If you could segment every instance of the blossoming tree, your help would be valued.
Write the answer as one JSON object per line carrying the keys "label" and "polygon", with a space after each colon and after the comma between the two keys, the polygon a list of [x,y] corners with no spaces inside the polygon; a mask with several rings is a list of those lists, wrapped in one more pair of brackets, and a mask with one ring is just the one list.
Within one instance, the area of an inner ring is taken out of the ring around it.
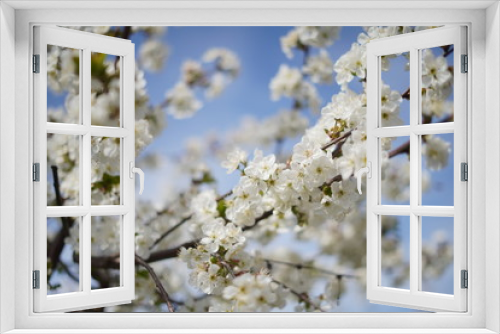
{"label": "blossoming tree", "polygon": [[[290,107],[262,120],[247,118],[235,131],[189,143],[177,161],[178,168],[191,179],[189,187],[179,190],[159,207],[148,201],[137,201],[136,234],[136,297],[132,304],[100,309],[106,311],[246,312],[289,311],[334,311],[351,280],[363,286],[365,278],[365,198],[356,192],[354,173],[366,164],[366,43],[373,39],[411,32],[428,27],[366,27],[345,54],[334,60],[326,49],[340,37],[341,27],[296,27],[280,40],[285,58],[269,85],[271,100],[290,99]],[[166,115],[179,119],[195,117],[211,99],[223,96],[224,89],[238,78],[241,64],[237,55],[230,50],[219,48],[208,49],[201,60],[185,60],[178,83],[166,89],[165,99],[158,106],[150,103],[143,71],[160,71],[168,57],[169,49],[161,40],[167,29],[158,27],[75,27],[82,30],[124,38],[142,34],[144,41],[139,46],[135,80],[136,120],[136,155],[140,154],[166,127]],[[426,52],[422,62],[423,116],[426,123],[452,120],[451,91],[453,71],[446,59],[454,50],[443,46],[440,53]],[[47,193],[49,205],[70,205],[78,200],[78,141],[61,136],[48,136],[49,187]],[[75,50],[53,47],[48,50],[48,83],[52,93],[64,96],[60,108],[49,108],[48,121],[71,123],[78,122],[78,54]],[[119,116],[119,59],[92,53],[92,125],[115,126]],[[92,204],[118,204],[120,195],[119,142],[112,138],[92,138]],[[101,224],[92,224],[92,284],[99,288],[115,286],[119,283],[118,228],[116,217],[92,217]],[[49,287],[53,292],[63,291],[75,278],[75,256],[67,249],[78,249],[78,226],[68,217],[49,229],[48,245]],[[403,202],[408,200],[409,170],[409,145],[387,138],[383,144],[383,195],[390,201]],[[383,269],[392,285],[398,287],[408,279],[408,264],[402,251],[397,218],[385,220],[383,228]],[[445,236],[437,233],[423,248],[424,274],[432,278],[440,277],[452,260],[452,246]],[[386,83],[381,90],[382,120],[385,126],[401,125],[404,121],[401,111],[404,101],[410,98],[409,89],[398,91]],[[450,143],[436,136],[428,135],[423,144],[427,167],[430,171],[445,169],[451,150]],[[218,193],[208,158],[216,158],[227,173],[238,173],[238,182],[226,192]],[[341,89],[323,106],[316,86],[336,83]],[[292,236],[285,249],[266,251],[264,247],[285,235]],[[305,256],[301,250],[293,247],[295,241],[313,243],[316,256]],[[383,57],[383,71],[390,71],[392,60],[405,55]],[[302,67],[290,67],[285,59],[303,58]],[[299,137],[291,150],[284,149],[283,141]],[[428,173],[424,189],[429,186],[432,176]],[[272,146],[276,153],[264,154]],[[138,165],[148,163],[146,156]]]}

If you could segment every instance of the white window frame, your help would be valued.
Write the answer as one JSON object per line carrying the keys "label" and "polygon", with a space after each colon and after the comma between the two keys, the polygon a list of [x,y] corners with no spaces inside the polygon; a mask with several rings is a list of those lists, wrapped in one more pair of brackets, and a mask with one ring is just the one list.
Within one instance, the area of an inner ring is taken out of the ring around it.
{"label": "white window frame", "polygon": [[[461,73],[461,56],[467,54],[466,27],[456,25],[374,40],[367,45],[367,162],[371,169],[371,176],[367,181],[367,297],[371,302],[433,311],[450,311],[463,312],[467,310],[467,291],[461,287],[461,270],[467,270],[467,252],[464,246],[467,242],[467,182],[461,180],[460,173],[461,163],[467,163],[467,130],[466,126],[467,104],[467,73]],[[453,85],[454,95],[453,102],[454,118],[453,122],[421,124],[421,94],[411,94],[409,124],[389,127],[381,125],[381,110],[380,95],[382,80],[381,57],[408,52],[410,68],[410,92],[421,92],[421,68],[422,50],[439,47],[444,45],[453,45]],[[442,294],[422,291],[422,261],[421,257],[422,235],[422,218],[426,216],[433,217],[453,217],[453,279],[453,294]],[[421,204],[422,192],[421,186],[422,174],[422,146],[420,142],[420,134],[453,134],[453,159],[450,163],[454,168],[453,186],[454,192],[454,206],[430,206]],[[382,216],[409,216],[409,289],[401,289],[381,286],[381,265],[382,261],[381,242]],[[382,205],[381,162],[381,138],[408,136],[410,140],[410,200],[408,205]],[[475,181],[470,177],[470,183]]]}
{"label": "white window frame", "polygon": [[[0,4],[0,44],[1,92],[0,137],[0,225],[0,294],[0,330],[15,333],[58,333],[76,333],[78,329],[87,329],[88,333],[120,332],[135,333],[155,332],[170,333],[227,333],[246,328],[246,333],[287,333],[311,332],[322,333],[493,333],[500,331],[500,289],[499,285],[500,269],[499,251],[500,237],[500,175],[498,167],[500,162],[500,137],[498,133],[500,101],[500,13],[497,1],[423,2],[308,1],[230,2],[206,1],[202,3],[188,1],[142,2],[85,1],[55,2],[43,1],[5,1]],[[32,27],[37,24],[86,25],[381,25],[395,24],[414,25],[463,24],[469,27],[470,57],[468,132],[472,134],[469,142],[471,183],[468,190],[471,199],[468,210],[471,241],[468,245],[469,267],[468,313],[411,314],[196,314],[33,314],[31,275],[32,261],[28,261],[32,243],[32,203],[29,199],[32,191],[31,173],[32,107],[28,98],[32,94],[31,63]],[[117,9],[118,6],[144,9]]]}
{"label": "white window frame", "polygon": [[[43,25],[34,27],[34,54],[39,54],[39,73],[33,74],[34,143],[34,162],[39,164],[39,181],[33,184],[34,204],[33,224],[34,236],[34,270],[39,270],[39,289],[34,289],[34,312],[70,311],[95,308],[105,305],[115,305],[129,303],[134,299],[135,293],[135,234],[135,180],[129,176],[135,162],[135,104],[134,97],[135,69],[134,44],[127,40],[52,26]],[[79,51],[80,66],[79,85],[80,92],[79,107],[80,115],[78,124],[57,123],[47,122],[47,45],[71,48]],[[75,292],[47,295],[47,221],[48,217],[79,217],[79,290]],[[79,184],[80,200],[78,206],[47,206],[47,134],[71,135],[79,137]],[[96,126],[91,124],[91,52],[96,52],[120,57],[120,108],[119,127]],[[91,216],[119,216],[119,227],[118,234],[120,249],[120,286],[103,289],[91,289]],[[120,205],[91,205],[91,140],[92,136],[102,136],[120,139],[119,169],[120,173]]]}

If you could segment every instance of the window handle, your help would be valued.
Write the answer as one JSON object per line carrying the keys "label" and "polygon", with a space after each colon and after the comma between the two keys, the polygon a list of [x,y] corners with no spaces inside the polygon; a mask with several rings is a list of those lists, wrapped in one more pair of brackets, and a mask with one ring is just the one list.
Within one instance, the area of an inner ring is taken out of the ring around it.
{"label": "window handle", "polygon": [[134,162],[132,160],[129,164],[129,177],[132,179],[134,179],[134,173],[138,174],[140,178],[139,177],[139,182],[140,186],[139,195],[142,195],[144,187],[144,173],[141,169],[134,166]]}
{"label": "window handle", "polygon": [[355,177],[357,178],[357,189],[360,195],[361,193],[362,195],[361,187],[362,175],[366,173],[367,174],[367,178],[371,178],[371,162],[367,162],[367,167],[364,167],[360,169],[355,173]]}

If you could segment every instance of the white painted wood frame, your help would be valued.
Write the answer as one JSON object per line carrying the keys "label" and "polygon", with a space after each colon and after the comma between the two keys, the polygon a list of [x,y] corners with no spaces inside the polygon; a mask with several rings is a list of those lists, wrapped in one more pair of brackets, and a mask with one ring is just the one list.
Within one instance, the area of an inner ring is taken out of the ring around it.
{"label": "white painted wood frame", "polygon": [[[129,163],[135,159],[135,145],[134,140],[135,128],[134,103],[135,67],[134,44],[127,40],[52,26],[36,26],[34,32],[34,52],[40,56],[40,72],[33,75],[34,85],[34,162],[40,163],[40,181],[34,183],[34,270],[40,270],[40,289],[34,289],[34,312],[71,311],[127,303],[134,299],[135,277],[134,239],[135,227],[135,202],[134,179],[129,177]],[[47,121],[47,45],[71,48],[78,50],[80,55],[79,96],[80,124],[51,123]],[[79,254],[79,292],[74,292],[48,295],[47,286],[47,217],[78,217],[80,233]],[[79,206],[47,206],[47,134],[75,135],[79,137]],[[106,289],[91,289],[91,216],[115,215],[120,216],[120,286]],[[91,125],[91,51],[120,57],[120,126],[115,128]],[[91,205],[91,136],[121,137],[120,158],[120,197],[121,205]]]}
{"label": "white painted wood frame", "polygon": [[[500,161],[500,116],[498,112],[500,104],[500,10],[498,1],[295,1],[108,1],[17,1],[7,0],[0,3],[1,65],[0,180],[1,184],[0,257],[0,332],[17,333],[276,333],[482,333],[498,333],[500,329],[500,233],[499,222],[500,214],[500,175],[498,168]],[[462,313],[370,314],[366,313],[310,314],[87,314],[33,313],[31,279],[32,259],[32,187],[31,174],[32,152],[32,102],[26,97],[31,95],[31,50],[32,26],[38,24],[83,25],[361,25],[418,25],[467,24],[470,38],[469,115],[468,125],[470,156],[469,174],[475,181],[469,184],[469,237],[468,241],[470,278],[468,293],[468,312]]]}
{"label": "white painted wood frame", "polygon": [[[467,54],[466,43],[466,27],[450,26],[375,40],[367,45],[367,161],[372,163],[372,175],[367,182],[367,296],[371,302],[432,311],[454,311],[465,312],[467,308],[467,290],[461,287],[461,270],[467,270],[467,186],[467,182],[461,181],[460,174],[461,163],[467,163],[467,73],[461,73],[461,55]],[[447,45],[454,45],[453,59],[454,121],[447,123],[419,124],[421,119],[421,70],[422,50]],[[421,216],[446,217],[454,217],[453,254],[453,295],[426,292],[422,290],[422,248]],[[421,205],[422,191],[422,149],[420,141],[420,134],[444,134],[454,133],[453,167],[454,173],[454,206],[445,207]],[[404,52],[410,52],[410,124],[406,126],[390,127],[381,127],[381,56],[400,54]],[[410,253],[409,258],[410,270],[410,286],[409,290],[381,286],[381,265],[382,261],[381,242],[381,215],[402,215],[410,217]],[[410,205],[381,205],[381,157],[380,138],[396,136],[410,136]]]}

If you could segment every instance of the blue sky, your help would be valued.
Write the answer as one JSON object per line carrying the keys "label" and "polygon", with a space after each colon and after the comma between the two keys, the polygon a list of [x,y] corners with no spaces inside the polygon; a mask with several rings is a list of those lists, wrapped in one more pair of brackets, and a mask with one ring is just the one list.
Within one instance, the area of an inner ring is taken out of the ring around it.
{"label": "blue sky", "polygon": [[[204,52],[213,47],[221,47],[230,49],[238,55],[242,67],[240,75],[218,99],[204,101],[204,106],[192,119],[176,120],[169,116],[167,128],[142,154],[155,153],[167,157],[172,157],[182,152],[184,142],[191,137],[202,138],[210,132],[224,133],[238,127],[244,115],[251,115],[257,118],[265,118],[291,106],[291,99],[271,100],[268,85],[277,72],[280,65],[284,63],[294,67],[299,67],[303,61],[301,52],[296,52],[293,59],[288,59],[281,50],[279,39],[290,31],[291,27],[169,27],[167,34],[161,38],[169,47],[169,55],[165,67],[158,73],[146,72],[147,88],[151,103],[158,106],[164,99],[165,95],[179,80],[182,63],[188,59],[200,60]],[[354,282],[349,282],[350,288],[343,297],[338,312],[397,312],[412,311],[399,308],[371,304],[366,300],[364,291]],[[164,165],[158,171],[146,170],[146,183],[143,197],[137,197],[138,200],[147,199],[156,200],[165,192],[165,188],[176,186],[176,176],[169,165]],[[453,169],[449,166],[436,174],[430,191],[426,195],[424,204],[443,205],[453,194],[453,188],[443,186],[453,180]],[[341,32],[341,37],[327,50],[335,61],[350,48],[362,31],[362,27],[344,27]],[[401,75],[402,63],[398,63],[384,78],[393,88],[403,92],[408,86],[408,78]],[[449,268],[439,280],[428,282],[429,289],[447,292],[453,279],[452,270]],[[236,176],[228,177],[223,169],[217,169],[214,174],[219,181],[218,188],[222,193],[231,188],[236,180]],[[330,85],[317,85],[323,106],[330,101],[332,95],[339,91],[339,87],[334,83]],[[402,221],[399,232],[405,249],[409,248],[408,226]],[[452,224],[438,219],[431,225],[446,231],[452,238]],[[138,51],[145,38],[140,34],[135,34],[132,39]],[[423,227],[423,240],[430,238],[433,228]],[[358,91],[362,85],[358,83],[352,86]],[[308,116],[312,124],[317,116]],[[284,246],[289,245],[289,241],[283,238]],[[52,102],[56,102],[57,98],[53,95]],[[52,99],[49,93],[49,106]],[[294,142],[290,141],[288,147]]]}
{"label": "blue sky", "polygon": [[[199,60],[206,50],[213,47],[223,47],[232,50],[239,56],[242,67],[241,74],[218,99],[206,102],[196,116],[187,120],[178,120],[168,117],[168,127],[160,137],[148,148],[149,152],[157,152],[168,156],[180,152],[183,142],[191,136],[201,137],[205,134],[213,131],[221,133],[237,128],[243,115],[252,115],[257,118],[264,118],[283,108],[290,108],[291,101],[285,98],[276,102],[271,100],[268,85],[282,63],[292,66],[299,67],[302,62],[302,54],[296,51],[294,59],[287,59],[280,48],[279,39],[289,31],[292,27],[170,27],[163,39],[170,49],[170,54],[165,67],[160,73],[147,73],[148,90],[153,104],[159,104],[163,99],[166,91],[175,85],[179,78],[181,65],[187,59]],[[351,312],[399,312],[405,309],[370,304],[355,283],[349,283],[354,286],[343,299],[338,311]],[[430,191],[425,194],[424,204],[444,205],[453,193],[448,185],[453,176],[451,165],[436,174]],[[341,32],[341,38],[327,49],[334,60],[346,52],[362,31],[362,27],[344,27]],[[403,71],[404,64],[396,60],[390,73],[384,73],[384,80],[402,93],[409,85],[408,72]],[[439,280],[425,283],[425,287],[432,291],[450,292],[450,282],[453,278],[451,266]],[[429,239],[434,229],[443,229],[452,238],[452,224],[438,219],[430,225],[428,217],[423,228],[423,240]],[[339,89],[336,84],[317,86],[324,106]],[[399,233],[403,241],[402,245],[408,257],[409,239],[409,226],[402,219]],[[222,181],[219,185],[220,192],[229,189],[236,179],[226,177],[225,172],[221,170],[216,173],[217,178]],[[146,189],[161,183],[153,176]],[[138,36],[133,41],[139,46],[143,37]],[[408,101],[401,108],[408,111]],[[353,87],[357,90],[361,87],[357,84]],[[311,117],[311,124],[315,117]]]}

